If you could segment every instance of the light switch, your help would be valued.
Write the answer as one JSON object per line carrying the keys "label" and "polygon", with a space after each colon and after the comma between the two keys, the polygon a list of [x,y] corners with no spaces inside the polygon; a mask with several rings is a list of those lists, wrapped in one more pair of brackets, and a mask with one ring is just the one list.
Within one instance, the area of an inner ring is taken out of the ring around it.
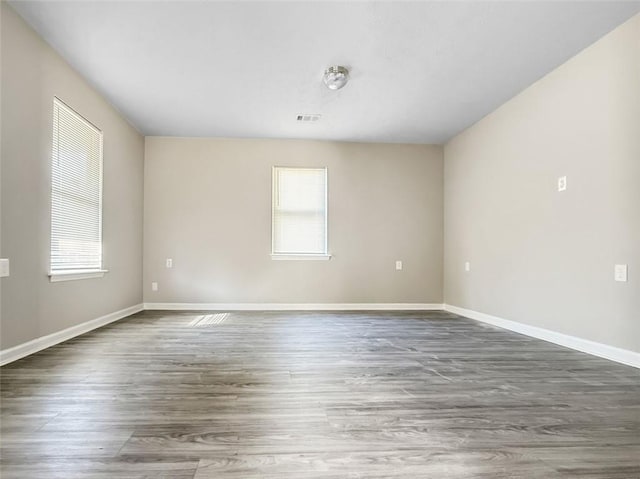
{"label": "light switch", "polygon": [[158,291],[158,284],[157,282],[153,282],[152,281],[151,286],[152,291]]}
{"label": "light switch", "polygon": [[563,177],[559,177],[557,183],[559,192],[564,191],[567,189],[567,177],[565,176],[561,176]]}
{"label": "light switch", "polygon": [[166,268],[172,268],[173,266],[172,260],[171,258],[167,258],[166,261]]}
{"label": "light switch", "polygon": [[403,269],[403,265],[401,260],[397,260],[395,264],[396,271],[397,270],[401,270]]}
{"label": "light switch", "polygon": [[1,258],[3,259],[0,259],[0,277],[8,277],[10,274],[10,264],[9,259],[5,258]]}
{"label": "light switch", "polygon": [[624,282],[628,281],[627,280],[628,274],[627,275],[628,270],[626,264],[616,264],[614,270],[614,277],[615,281]]}
{"label": "light switch", "polygon": [[470,262],[465,262],[464,267],[466,272],[470,271]]}

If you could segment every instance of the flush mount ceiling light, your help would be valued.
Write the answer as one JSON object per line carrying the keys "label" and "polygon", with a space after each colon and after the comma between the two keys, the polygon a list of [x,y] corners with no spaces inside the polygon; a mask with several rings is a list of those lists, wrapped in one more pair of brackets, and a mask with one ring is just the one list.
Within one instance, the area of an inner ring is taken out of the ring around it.
{"label": "flush mount ceiling light", "polygon": [[349,77],[349,73],[348,69],[342,66],[331,66],[325,70],[323,78],[323,82],[328,88],[332,90],[336,90],[340,89],[345,86],[348,81]]}

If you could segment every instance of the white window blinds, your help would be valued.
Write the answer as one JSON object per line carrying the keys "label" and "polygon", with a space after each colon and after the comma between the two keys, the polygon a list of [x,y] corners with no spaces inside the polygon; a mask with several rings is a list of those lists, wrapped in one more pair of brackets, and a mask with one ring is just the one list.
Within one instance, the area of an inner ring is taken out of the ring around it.
{"label": "white window blinds", "polygon": [[327,200],[326,196],[327,186],[327,168],[303,168],[273,167],[272,228],[272,249],[274,254],[290,254],[327,255]]}
{"label": "white window blinds", "polygon": [[55,97],[53,108],[52,180],[51,197],[51,273],[90,270],[100,270],[102,266],[102,157],[103,136],[102,132]]}

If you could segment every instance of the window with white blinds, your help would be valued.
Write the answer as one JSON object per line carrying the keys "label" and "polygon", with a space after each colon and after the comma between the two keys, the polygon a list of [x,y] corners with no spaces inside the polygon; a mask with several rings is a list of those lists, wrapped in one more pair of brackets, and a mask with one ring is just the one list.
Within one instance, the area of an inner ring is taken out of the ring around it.
{"label": "window with white blinds", "polygon": [[273,167],[272,227],[272,254],[277,255],[327,255],[327,168],[307,168]]}
{"label": "window with white blinds", "polygon": [[79,271],[98,270],[102,269],[102,170],[103,136],[101,131],[55,97],[53,107],[52,183],[51,188],[51,248],[50,269],[52,274]]}

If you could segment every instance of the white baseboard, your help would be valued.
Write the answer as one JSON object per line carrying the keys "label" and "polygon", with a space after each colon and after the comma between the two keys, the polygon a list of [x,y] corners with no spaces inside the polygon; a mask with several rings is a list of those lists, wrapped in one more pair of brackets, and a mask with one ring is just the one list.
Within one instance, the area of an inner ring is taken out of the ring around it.
{"label": "white baseboard", "polygon": [[398,311],[402,310],[421,311],[443,310],[519,333],[634,367],[640,368],[640,353],[635,352],[513,321],[475,311],[446,304],[422,303],[145,303],[132,306],[43,337],[0,351],[0,366],[14,361],[80,335],[143,310],[220,311],[358,311],[377,310]]}
{"label": "white baseboard", "polygon": [[487,314],[447,304],[445,304],[444,309],[449,312],[486,323],[529,336],[593,355],[638,368],[640,368],[640,353],[615,347],[600,343],[521,323],[501,318]]}
{"label": "white baseboard", "polygon": [[144,303],[144,310],[151,310],[214,311],[354,311],[377,310],[443,310],[443,304],[419,303]]}
{"label": "white baseboard", "polygon": [[126,317],[143,310],[143,304],[138,304],[74,326],[65,329],[27,342],[4,350],[0,351],[0,366],[4,365],[75,337],[95,329]]}

